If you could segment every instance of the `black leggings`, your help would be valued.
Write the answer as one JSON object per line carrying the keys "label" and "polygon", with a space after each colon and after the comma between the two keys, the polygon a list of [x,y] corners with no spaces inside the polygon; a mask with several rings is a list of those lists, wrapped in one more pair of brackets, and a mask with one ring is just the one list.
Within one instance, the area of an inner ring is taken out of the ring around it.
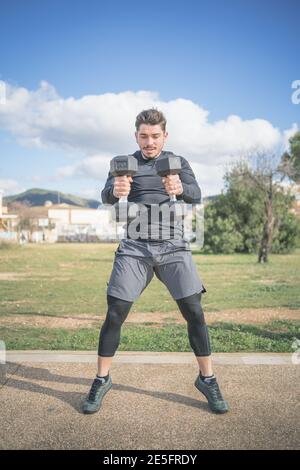
{"label": "black leggings", "polygon": [[209,356],[211,353],[211,348],[209,334],[201,304],[201,293],[197,293],[190,296],[180,299],[176,300],[178,306],[183,316],[187,322],[188,335],[191,348],[192,348],[196,356]]}
{"label": "black leggings", "polygon": [[[211,353],[210,341],[208,331],[200,301],[201,301],[201,293],[197,293],[190,296],[176,300],[178,306],[187,323],[188,334],[190,345],[196,356],[209,356]],[[108,311],[104,322],[100,331],[98,350],[98,356],[113,357],[120,343],[121,327],[127,316],[133,303],[108,295],[107,294]]]}

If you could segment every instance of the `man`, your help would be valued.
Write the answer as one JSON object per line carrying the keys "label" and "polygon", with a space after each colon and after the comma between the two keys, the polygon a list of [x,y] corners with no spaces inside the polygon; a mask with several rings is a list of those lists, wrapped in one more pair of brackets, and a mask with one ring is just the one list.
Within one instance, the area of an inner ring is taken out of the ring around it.
{"label": "man", "polygon": [[[151,238],[145,228],[138,239],[133,239],[129,236],[122,239],[116,252],[114,263],[107,289],[108,311],[100,332],[98,351],[98,371],[83,405],[83,413],[93,413],[100,409],[102,399],[111,387],[112,383],[109,372],[114,354],[119,346],[121,327],[127,316],[133,303],[140,295],[150,282],[154,274],[165,284],[178,306],[187,323],[189,341],[199,365],[199,374],[194,384],[206,397],[212,411],[218,413],[228,412],[228,404],[223,398],[212,367],[210,340],[201,304],[201,295],[206,291],[198,275],[188,242],[175,236],[183,228],[170,221],[172,228],[169,238]],[[176,195],[176,199],[192,204],[201,202],[201,192],[189,163],[182,156],[180,174],[170,175],[162,178],[156,173],[155,162],[173,153],[163,151],[164,144],[168,136],[166,129],[166,119],[162,113],[155,109],[143,110],[137,117],[135,137],[140,150],[132,154],[138,160],[138,173],[133,176],[113,176],[110,172],[101,196],[104,203],[114,204],[123,196],[128,196],[128,202],[141,203],[147,207],[156,204],[160,205],[170,200],[170,195]],[[160,220],[159,224],[159,235],[163,224]],[[151,227],[151,217],[148,225]]]}

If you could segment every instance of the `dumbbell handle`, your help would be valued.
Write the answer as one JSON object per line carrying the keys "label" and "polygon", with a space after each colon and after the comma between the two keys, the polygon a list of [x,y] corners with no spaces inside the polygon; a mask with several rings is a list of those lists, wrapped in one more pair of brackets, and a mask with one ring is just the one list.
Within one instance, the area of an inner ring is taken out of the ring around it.
{"label": "dumbbell handle", "polygon": [[174,193],[173,195],[169,195],[171,203],[172,202],[176,202],[177,200],[176,196]]}
{"label": "dumbbell handle", "polygon": [[[127,203],[128,201],[128,196],[120,196],[120,198],[117,198],[120,200],[117,202],[122,203]],[[120,175],[123,176],[125,175]]]}

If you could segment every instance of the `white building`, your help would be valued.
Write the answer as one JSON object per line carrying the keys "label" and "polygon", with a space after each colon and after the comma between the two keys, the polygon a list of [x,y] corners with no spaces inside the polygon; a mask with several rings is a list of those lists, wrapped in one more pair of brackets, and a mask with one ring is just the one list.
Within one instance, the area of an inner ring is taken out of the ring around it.
{"label": "white building", "polygon": [[105,206],[101,206],[97,209],[79,207],[66,204],[60,204],[56,205],[48,206],[48,217],[49,223],[53,226],[52,231],[53,237],[58,241],[79,241],[86,242],[109,241],[119,239],[123,232],[122,228],[116,225],[112,219],[112,212]]}
{"label": "white building", "polygon": [[18,234],[16,228],[18,217],[16,214],[8,214],[7,206],[3,206],[3,192],[0,188],[0,240],[16,242],[18,241]]}

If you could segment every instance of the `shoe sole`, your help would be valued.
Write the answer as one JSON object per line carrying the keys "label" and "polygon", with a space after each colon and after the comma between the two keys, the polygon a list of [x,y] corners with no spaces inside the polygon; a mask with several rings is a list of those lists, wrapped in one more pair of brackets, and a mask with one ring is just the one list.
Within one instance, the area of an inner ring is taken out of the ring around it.
{"label": "shoe sole", "polygon": [[113,384],[111,383],[107,388],[103,394],[101,398],[101,400],[98,408],[94,410],[83,410],[83,414],[93,414],[99,411],[101,407],[103,399],[107,393],[112,387]]}
{"label": "shoe sole", "polygon": [[210,408],[213,413],[218,414],[224,414],[228,412],[230,410],[220,410],[212,409],[211,407],[211,403],[208,396],[206,395],[205,391],[200,388],[199,388],[197,380],[196,380],[194,384],[198,391],[199,391],[204,395],[208,402]]}

